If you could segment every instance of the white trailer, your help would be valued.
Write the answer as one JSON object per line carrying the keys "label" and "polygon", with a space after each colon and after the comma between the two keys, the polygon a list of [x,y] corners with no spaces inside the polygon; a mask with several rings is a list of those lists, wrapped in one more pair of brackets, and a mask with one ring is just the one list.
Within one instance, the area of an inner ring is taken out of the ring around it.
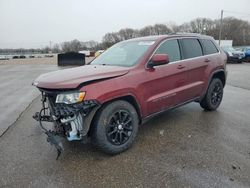
{"label": "white trailer", "polygon": [[89,57],[90,55],[90,51],[88,50],[81,50],[83,51],[79,51],[79,53],[84,54],[85,54],[86,57]]}
{"label": "white trailer", "polygon": [[[220,46],[223,47],[232,47],[233,45],[233,40],[221,40],[220,42]],[[219,40],[217,40],[216,41],[219,45]]]}

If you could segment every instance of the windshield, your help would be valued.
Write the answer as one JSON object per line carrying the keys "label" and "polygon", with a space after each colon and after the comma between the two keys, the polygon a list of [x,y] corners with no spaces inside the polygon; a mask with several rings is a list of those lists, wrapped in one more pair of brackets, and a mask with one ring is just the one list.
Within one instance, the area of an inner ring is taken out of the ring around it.
{"label": "windshield", "polygon": [[91,62],[91,64],[96,65],[108,65],[121,66],[125,66],[127,67],[135,65],[138,61],[145,53],[149,48],[150,46],[154,44],[154,41],[128,41],[126,42],[121,42],[116,44],[107,50],[102,54]]}

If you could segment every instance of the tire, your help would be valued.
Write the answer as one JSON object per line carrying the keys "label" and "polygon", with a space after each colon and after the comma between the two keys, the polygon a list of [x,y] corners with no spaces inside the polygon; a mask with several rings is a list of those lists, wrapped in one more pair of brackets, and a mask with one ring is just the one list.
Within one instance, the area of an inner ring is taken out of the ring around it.
{"label": "tire", "polygon": [[204,97],[201,101],[200,104],[201,107],[208,111],[212,111],[216,110],[219,106],[222,100],[223,96],[223,85],[221,80],[217,78],[214,78],[210,83],[210,84]]}
{"label": "tire", "polygon": [[138,132],[138,128],[139,124],[138,115],[134,107],[129,103],[125,101],[120,100],[108,104],[102,107],[102,109],[98,113],[94,120],[94,122],[91,134],[91,140],[94,146],[100,150],[106,153],[111,154],[117,154],[126,150],[131,146]]}

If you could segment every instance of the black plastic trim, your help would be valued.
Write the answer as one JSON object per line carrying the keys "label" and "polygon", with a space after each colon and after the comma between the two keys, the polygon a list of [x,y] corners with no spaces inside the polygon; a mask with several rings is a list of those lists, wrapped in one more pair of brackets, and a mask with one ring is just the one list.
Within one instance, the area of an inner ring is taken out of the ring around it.
{"label": "black plastic trim", "polygon": [[172,110],[179,107],[184,105],[195,101],[199,99],[201,97],[197,97],[195,98],[182,103],[178,104],[174,106],[168,107],[165,109],[161,111],[157,112],[145,117],[145,118],[142,119],[142,123],[140,124],[144,124],[151,119],[167,111]]}

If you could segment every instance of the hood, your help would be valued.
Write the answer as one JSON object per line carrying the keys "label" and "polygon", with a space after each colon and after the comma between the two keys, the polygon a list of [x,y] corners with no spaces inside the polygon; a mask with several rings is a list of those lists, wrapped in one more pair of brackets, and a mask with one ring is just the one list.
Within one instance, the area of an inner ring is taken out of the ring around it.
{"label": "hood", "polygon": [[60,70],[40,75],[32,84],[40,88],[55,89],[72,89],[77,88],[80,84],[85,83],[91,81],[95,81],[97,80],[110,78],[124,75],[128,73],[130,68],[126,67],[115,66],[99,65],[87,65],[79,67]]}
{"label": "hood", "polygon": [[240,55],[244,54],[244,52],[236,50],[236,51],[231,52],[234,54],[240,54]]}
{"label": "hood", "polygon": [[229,56],[240,56],[244,57],[245,55],[242,51],[238,51],[234,50],[236,51],[229,51],[227,52]]}

